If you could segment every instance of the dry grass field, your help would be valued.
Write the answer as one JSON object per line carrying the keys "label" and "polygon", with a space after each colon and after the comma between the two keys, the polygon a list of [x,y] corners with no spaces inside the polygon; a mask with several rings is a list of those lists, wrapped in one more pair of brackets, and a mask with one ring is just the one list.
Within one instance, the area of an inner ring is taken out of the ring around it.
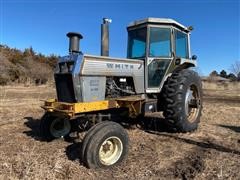
{"label": "dry grass field", "polygon": [[42,104],[41,99],[46,99],[55,96],[54,87],[44,86],[35,87],[11,86],[0,87],[0,179],[114,179],[112,178],[120,179],[240,179],[240,89],[214,89],[204,90],[204,107],[200,125],[198,130],[194,132],[185,134],[179,133],[171,133],[165,132],[162,126],[163,118],[147,118],[145,121],[147,125],[143,128],[137,127],[132,127],[127,130],[130,137],[130,147],[128,159],[118,166],[108,170],[94,170],[88,169],[82,165],[79,155],[81,144],[81,138],[70,141],[65,141],[61,139],[50,142],[42,142],[39,137],[38,129],[39,125],[39,119],[44,113],[40,106]]}

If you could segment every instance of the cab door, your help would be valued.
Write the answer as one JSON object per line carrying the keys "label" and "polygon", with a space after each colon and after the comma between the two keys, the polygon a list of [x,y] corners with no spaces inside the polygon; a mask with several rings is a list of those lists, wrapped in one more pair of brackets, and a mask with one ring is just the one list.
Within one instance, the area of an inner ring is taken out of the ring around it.
{"label": "cab door", "polygon": [[172,28],[168,26],[169,27],[159,27],[150,26],[148,30],[148,49],[147,47],[148,52],[147,53],[145,74],[146,74],[145,84],[147,88],[146,87],[146,92],[149,93],[156,93],[160,92],[163,80],[168,69],[173,59],[172,52]]}

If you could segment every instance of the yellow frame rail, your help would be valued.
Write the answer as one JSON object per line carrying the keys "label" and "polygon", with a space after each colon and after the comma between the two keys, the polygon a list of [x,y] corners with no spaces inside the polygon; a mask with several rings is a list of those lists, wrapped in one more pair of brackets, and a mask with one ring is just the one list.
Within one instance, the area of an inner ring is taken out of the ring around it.
{"label": "yellow frame rail", "polygon": [[109,100],[90,102],[69,103],[61,102],[59,102],[55,99],[49,99],[46,101],[44,101],[44,106],[40,106],[48,112],[51,112],[64,114],[69,116],[72,117],[77,114],[91,112],[97,111],[106,110],[114,108],[122,108],[120,107],[128,108],[130,117],[135,117],[141,113],[141,108],[145,100],[141,98],[121,98],[119,99]]}

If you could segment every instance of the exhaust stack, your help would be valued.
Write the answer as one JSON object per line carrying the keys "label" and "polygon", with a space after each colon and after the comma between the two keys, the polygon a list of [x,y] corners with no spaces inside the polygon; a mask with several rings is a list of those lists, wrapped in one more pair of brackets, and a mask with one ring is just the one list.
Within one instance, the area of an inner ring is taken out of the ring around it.
{"label": "exhaust stack", "polygon": [[112,20],[107,18],[103,18],[103,23],[101,25],[101,56],[109,56],[109,25],[112,21]]}
{"label": "exhaust stack", "polygon": [[79,42],[81,38],[82,40],[83,36],[79,33],[74,32],[70,32],[66,34],[69,39],[69,52],[70,54],[75,53],[80,53],[79,48]]}

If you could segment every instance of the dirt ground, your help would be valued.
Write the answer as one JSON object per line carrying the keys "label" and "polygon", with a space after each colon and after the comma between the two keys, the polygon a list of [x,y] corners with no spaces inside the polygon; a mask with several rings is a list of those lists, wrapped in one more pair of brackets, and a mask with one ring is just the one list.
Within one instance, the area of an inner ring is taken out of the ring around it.
{"label": "dirt ground", "polygon": [[61,139],[50,142],[44,142],[40,141],[38,129],[39,125],[39,118],[45,113],[39,106],[43,103],[39,100],[54,97],[54,88],[46,86],[34,87],[28,87],[18,86],[12,87],[0,87],[0,179],[114,179],[112,178],[121,179],[240,179],[240,95],[239,91],[213,90],[204,90],[204,107],[200,125],[197,131],[185,134],[179,133],[166,133],[162,127],[163,118],[150,118],[145,121],[150,126],[146,126],[144,130],[139,128],[131,128],[127,130],[130,138],[130,146],[128,158],[121,165],[108,170],[93,170],[85,168],[79,159],[79,155],[81,143],[81,138],[72,142],[68,142]]}

